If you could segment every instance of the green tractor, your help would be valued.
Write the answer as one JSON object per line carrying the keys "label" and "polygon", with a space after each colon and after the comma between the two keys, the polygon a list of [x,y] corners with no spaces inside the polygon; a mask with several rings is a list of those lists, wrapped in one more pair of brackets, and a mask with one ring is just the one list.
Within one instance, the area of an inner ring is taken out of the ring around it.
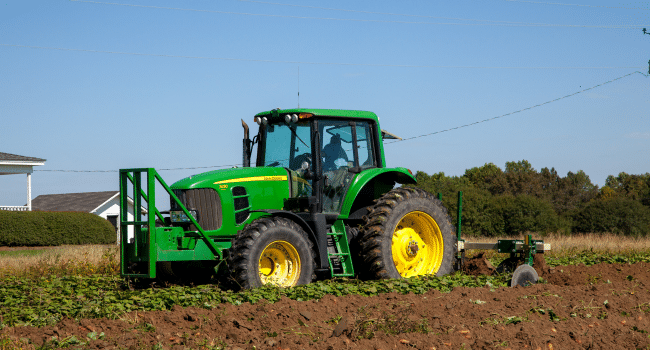
{"label": "green tractor", "polygon": [[[211,171],[188,177],[168,186],[153,168],[120,169],[121,213],[121,275],[127,278],[155,278],[163,276],[192,276],[199,280],[207,280],[218,266],[225,266],[235,281],[243,288],[253,288],[268,284],[286,287],[307,284],[316,278],[357,275],[371,279],[450,274],[454,269],[458,251],[458,241],[449,215],[439,199],[419,188],[395,186],[415,184],[416,180],[410,170],[403,168],[387,168],[382,141],[395,136],[381,130],[378,118],[374,113],[362,111],[313,109],[276,109],[255,115],[254,120],[259,126],[259,132],[250,140],[248,127],[244,121],[243,167]],[[170,212],[161,212],[156,207],[155,187],[163,187],[170,195]],[[132,200],[135,208],[147,209],[129,213],[127,203]],[[251,156],[256,145],[256,166],[251,167]]]}

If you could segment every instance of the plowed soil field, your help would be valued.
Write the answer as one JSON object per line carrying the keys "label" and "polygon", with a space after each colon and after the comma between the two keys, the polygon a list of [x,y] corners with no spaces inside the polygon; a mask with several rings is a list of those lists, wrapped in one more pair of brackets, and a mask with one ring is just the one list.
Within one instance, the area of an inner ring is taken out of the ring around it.
{"label": "plowed soil field", "polygon": [[[456,288],[449,293],[431,291],[421,295],[383,294],[372,297],[353,296],[337,297],[327,296],[317,301],[299,301],[284,299],[272,304],[264,302],[238,305],[224,304],[213,310],[176,307],[172,310],[131,313],[118,320],[100,319],[64,320],[52,327],[9,327],[0,331],[6,342],[32,342],[26,348],[55,345],[52,339],[68,342],[58,345],[72,348],[125,349],[411,349],[650,349],[650,263],[632,264],[607,264],[571,266],[543,267],[537,271],[548,282],[529,287],[501,288]],[[84,339],[84,343],[75,345],[75,339]]]}

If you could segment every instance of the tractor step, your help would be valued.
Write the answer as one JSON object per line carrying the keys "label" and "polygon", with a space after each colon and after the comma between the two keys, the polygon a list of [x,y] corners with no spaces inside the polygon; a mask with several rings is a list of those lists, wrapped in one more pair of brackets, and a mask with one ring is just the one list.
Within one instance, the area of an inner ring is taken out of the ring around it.
{"label": "tractor step", "polygon": [[354,276],[354,270],[346,233],[344,225],[342,221],[338,221],[333,225],[331,227],[331,232],[328,233],[328,239],[331,243],[331,246],[328,246],[328,258],[332,277],[350,277]]}

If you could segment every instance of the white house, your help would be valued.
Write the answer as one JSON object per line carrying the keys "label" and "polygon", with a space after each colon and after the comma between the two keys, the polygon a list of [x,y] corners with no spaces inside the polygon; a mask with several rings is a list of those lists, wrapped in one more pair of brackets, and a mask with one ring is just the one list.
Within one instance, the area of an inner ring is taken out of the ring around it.
{"label": "white house", "polygon": [[[109,221],[115,227],[117,234],[117,242],[119,245],[120,239],[120,200],[119,191],[104,191],[102,192],[92,192],[59,194],[41,195],[35,198],[32,202],[32,210],[37,211],[62,211],[85,212],[95,214]],[[134,204],[131,198],[128,198],[127,221],[134,221]],[[129,239],[133,237],[133,227],[129,227],[127,234]],[[142,208],[142,213],[146,215],[146,209]]]}
{"label": "white house", "polygon": [[41,158],[29,157],[0,152],[0,175],[4,175],[27,174],[27,201],[25,206],[4,206],[0,204],[0,210],[19,211],[31,211],[31,175],[33,171],[33,167],[36,166],[44,165],[46,160]]}

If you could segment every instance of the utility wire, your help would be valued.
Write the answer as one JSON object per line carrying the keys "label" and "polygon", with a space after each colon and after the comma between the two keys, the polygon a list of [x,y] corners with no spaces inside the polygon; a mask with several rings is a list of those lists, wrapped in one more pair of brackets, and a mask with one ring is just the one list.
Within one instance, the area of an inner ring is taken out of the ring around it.
{"label": "utility wire", "polygon": [[[543,23],[534,23],[520,22],[502,21],[488,20],[472,19],[434,16],[393,13],[380,12],[357,10],[334,8],[292,4],[279,3],[255,0],[236,0],[240,2],[245,2],[279,6],[295,7],[321,10],[345,12],[378,15],[412,17],[421,18],[442,19],[449,20],[472,21],[497,23],[518,24],[536,24],[543,25]],[[530,1],[508,0],[503,1],[514,1],[537,4],[573,6],[578,6],[613,9],[642,10],[650,10],[650,8],[636,8],[614,7],[607,6],[585,5],[571,4],[555,3]]]}
{"label": "utility wire", "polygon": [[402,139],[385,143],[390,144],[410,140],[442,133],[467,127],[490,121],[508,116],[536,108],[574,96],[579,94],[599,87],[636,74],[640,74],[646,77],[650,76],[638,71],[633,72],[619,77],[594,86],[573,93],[529,107],[494,117],[459,126],[435,132]]}
{"label": "utility wire", "polygon": [[112,51],[85,49],[78,49],[54,47],[48,47],[0,43],[0,46],[37,49],[77,52],[99,53],[151,57],[177,58],[234,61],[269,63],[298,64],[314,65],[351,66],[386,67],[411,68],[437,68],[460,69],[544,69],[548,70],[555,69],[638,69],[644,67],[616,67],[612,66],[590,67],[542,67],[544,66],[532,67],[500,66],[457,66],[435,65],[417,65],[395,64],[348,63],[342,62],[319,62],[297,61],[273,60],[252,59],[221,57],[199,56],[176,55],[143,53]]}
{"label": "utility wire", "polygon": [[[185,170],[200,169],[223,168],[228,168],[237,167],[242,165],[240,162],[239,164],[223,165],[196,167],[172,168],[167,168],[155,169],[158,171],[164,171]],[[119,170],[52,170],[34,169],[34,171],[51,172],[60,172],[81,173],[115,173]]]}
{"label": "utility wire", "polygon": [[439,19],[451,20],[484,22],[514,24],[526,24],[545,25],[542,23],[513,22],[507,21],[500,21],[488,20],[472,19],[434,16],[422,15],[391,13],[368,11],[333,8],[291,4],[268,2],[264,1],[250,0],[238,0],[236,1],[255,3],[269,5],[283,6],[305,8],[321,10],[336,11],[356,13],[371,14],[375,15],[398,16],[422,18]]}
{"label": "utility wire", "polygon": [[596,5],[574,4],[561,3],[549,2],[534,1],[524,0],[504,0],[502,1],[515,2],[527,3],[536,4],[550,5],[569,6],[583,7],[596,8],[617,9],[634,10],[650,10],[650,8],[623,7],[608,6]]}
{"label": "utility wire", "polygon": [[72,0],[70,1],[85,3],[106,5],[123,6],[141,8],[148,8],[170,10],[196,12],[225,14],[255,16],[282,18],[304,19],[311,20],[351,21],[362,22],[388,23],[409,24],[449,25],[464,26],[496,26],[519,27],[560,27],[583,28],[629,29],[640,28],[649,25],[573,25],[555,24],[533,23],[464,23],[442,22],[428,22],[406,21],[383,20],[363,19],[352,19],[328,17],[315,17],[269,14],[249,13],[225,11],[181,8],[119,3],[104,2],[85,0]]}
{"label": "utility wire", "polygon": [[[490,121],[543,106],[551,103],[556,102],[605,85],[638,73],[646,77],[650,76],[639,71],[633,72],[608,81],[577,92],[526,108],[494,117],[471,123],[443,130],[430,133],[407,138],[391,142],[385,142],[386,145],[415,139],[442,133],[467,127]],[[243,164],[239,163],[240,164],[220,165],[200,167],[174,168],[156,169],[161,171],[184,170],[217,168],[221,168],[241,166]],[[84,173],[112,173],[119,172],[116,170],[40,170],[36,169],[33,171],[61,172]]]}

